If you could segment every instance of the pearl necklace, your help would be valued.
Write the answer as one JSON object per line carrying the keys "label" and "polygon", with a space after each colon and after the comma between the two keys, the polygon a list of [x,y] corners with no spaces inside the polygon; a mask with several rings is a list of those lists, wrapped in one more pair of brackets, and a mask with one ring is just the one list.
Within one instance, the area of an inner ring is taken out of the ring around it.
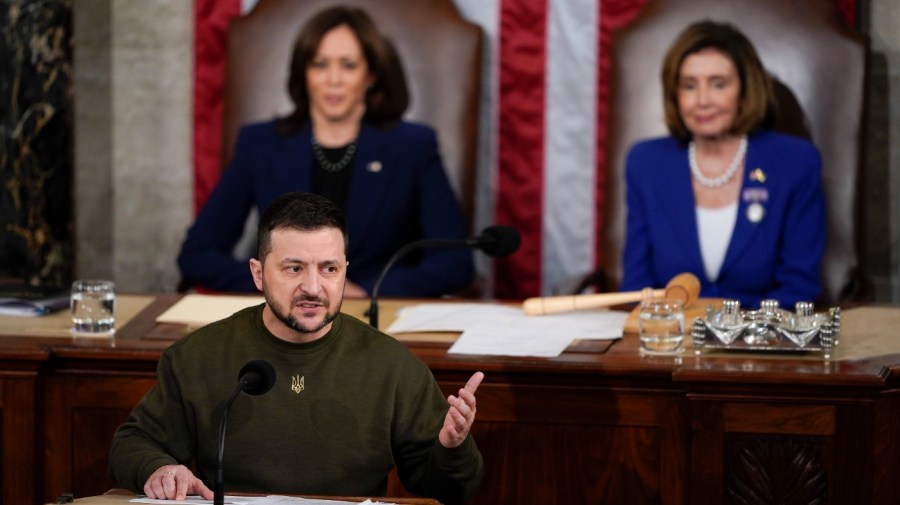
{"label": "pearl necklace", "polygon": [[355,139],[345,147],[345,151],[341,159],[336,162],[332,162],[328,160],[314,135],[312,137],[312,147],[315,158],[319,165],[325,170],[333,173],[341,171],[348,166],[354,155],[357,145],[357,140]]}
{"label": "pearl necklace", "polygon": [[696,155],[696,147],[694,141],[689,142],[688,155],[691,172],[695,180],[701,185],[710,188],[717,188],[729,182],[740,167],[747,150],[748,142],[746,135],[742,135],[740,139],[738,147],[734,157],[726,171],[717,177],[713,178],[709,178],[702,173],[697,162]]}

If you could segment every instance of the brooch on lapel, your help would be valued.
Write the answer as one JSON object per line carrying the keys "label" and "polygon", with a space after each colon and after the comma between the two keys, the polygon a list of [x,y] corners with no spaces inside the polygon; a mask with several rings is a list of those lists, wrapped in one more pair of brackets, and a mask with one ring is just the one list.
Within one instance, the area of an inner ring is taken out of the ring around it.
{"label": "brooch on lapel", "polygon": [[379,161],[372,161],[366,165],[366,170],[373,173],[377,173],[381,171],[382,169],[382,163]]}
{"label": "brooch on lapel", "polygon": [[[764,204],[768,201],[768,190],[764,187],[749,187],[743,190],[741,198],[746,205],[746,218],[752,223],[759,223],[765,216],[766,212]],[[764,172],[760,168],[756,168],[749,173],[749,180],[762,183],[765,182],[766,177]]]}
{"label": "brooch on lapel", "polygon": [[750,172],[749,177],[750,180],[762,183],[764,183],[766,179],[766,175],[761,168],[756,168]]}

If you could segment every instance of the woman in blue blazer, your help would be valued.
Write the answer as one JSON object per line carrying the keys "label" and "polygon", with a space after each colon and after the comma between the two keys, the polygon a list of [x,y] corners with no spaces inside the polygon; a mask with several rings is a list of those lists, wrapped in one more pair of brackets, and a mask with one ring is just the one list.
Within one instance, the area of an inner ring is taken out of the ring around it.
{"label": "woman in blue blazer", "polygon": [[[400,63],[389,42],[378,33],[369,17],[362,10],[338,6],[320,12],[303,27],[295,43],[288,86],[296,111],[286,117],[241,128],[232,160],[187,235],[178,260],[184,283],[221,291],[256,291],[246,258],[237,259],[232,255],[252,207],[262,213],[277,196],[290,191],[314,192],[328,197],[345,211],[349,228],[347,297],[364,297],[370,294],[377,276],[394,252],[405,244],[421,239],[464,239],[467,233],[457,200],[449,184],[439,153],[436,135],[431,128],[399,120],[408,105],[408,92]],[[471,253],[467,250],[434,248],[412,255],[395,265],[384,279],[379,294],[402,296],[436,296],[469,287],[475,274]]]}
{"label": "woman in blue blazer", "polygon": [[692,272],[701,280],[701,296],[738,299],[745,308],[757,308],[762,299],[775,299],[788,309],[798,301],[814,301],[820,290],[819,268],[825,242],[825,207],[821,184],[821,158],[811,142],[766,130],[774,121],[774,96],[772,85],[751,43],[730,25],[706,21],[689,26],[676,40],[664,60],[662,75],[666,121],[672,136],[640,142],[631,149],[626,164],[628,218],[621,290],[661,287],[680,272]]}

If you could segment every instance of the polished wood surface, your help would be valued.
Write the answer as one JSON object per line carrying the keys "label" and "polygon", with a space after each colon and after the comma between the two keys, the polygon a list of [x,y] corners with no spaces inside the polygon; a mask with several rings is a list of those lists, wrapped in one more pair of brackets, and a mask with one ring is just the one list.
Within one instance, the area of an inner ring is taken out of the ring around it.
{"label": "polished wood surface", "polygon": [[[122,489],[112,489],[101,495],[75,499],[72,503],[80,505],[122,505],[130,503],[130,500],[136,497],[135,493]],[[440,505],[439,501],[423,498],[383,498],[373,497],[369,498],[361,497],[319,497],[305,496],[303,498],[332,500],[342,502],[360,503],[368,499],[400,505]],[[233,496],[241,496],[238,493]]]}
{"label": "polished wood surface", "polygon": [[[449,343],[407,335],[402,339],[431,369],[445,393],[454,394],[477,369],[487,374],[478,392],[478,417],[472,431],[485,459],[485,477],[473,504],[630,503],[754,503],[759,496],[772,496],[786,503],[900,503],[900,490],[895,477],[900,470],[900,348],[900,308],[862,307],[844,311],[844,329],[836,356],[827,362],[817,355],[729,353],[694,354],[690,349],[675,357],[641,356],[635,334],[593,349],[574,346],[556,358],[448,355]],[[1,321],[0,354],[0,425],[2,429],[2,503],[46,503],[65,491],[81,498],[100,494],[114,486],[105,472],[111,434],[141,396],[155,384],[155,366],[161,351],[184,334],[184,328],[154,320],[179,297],[158,296],[108,341],[9,335]],[[385,301],[381,313],[388,325],[391,312],[408,301]],[[395,478],[387,490],[390,496],[406,495]],[[344,309],[350,313],[366,305],[347,302]]]}

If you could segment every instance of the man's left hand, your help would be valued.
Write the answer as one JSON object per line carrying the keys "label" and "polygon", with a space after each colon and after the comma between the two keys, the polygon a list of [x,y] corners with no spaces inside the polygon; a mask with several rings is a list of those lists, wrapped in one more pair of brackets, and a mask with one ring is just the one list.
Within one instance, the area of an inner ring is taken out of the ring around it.
{"label": "man's left hand", "polygon": [[448,397],[449,409],[445,417],[444,423],[439,435],[439,441],[445,448],[454,448],[459,446],[466,438],[475,419],[476,411],[476,403],[475,392],[485,376],[482,372],[476,372],[459,392],[457,397],[452,395]]}

